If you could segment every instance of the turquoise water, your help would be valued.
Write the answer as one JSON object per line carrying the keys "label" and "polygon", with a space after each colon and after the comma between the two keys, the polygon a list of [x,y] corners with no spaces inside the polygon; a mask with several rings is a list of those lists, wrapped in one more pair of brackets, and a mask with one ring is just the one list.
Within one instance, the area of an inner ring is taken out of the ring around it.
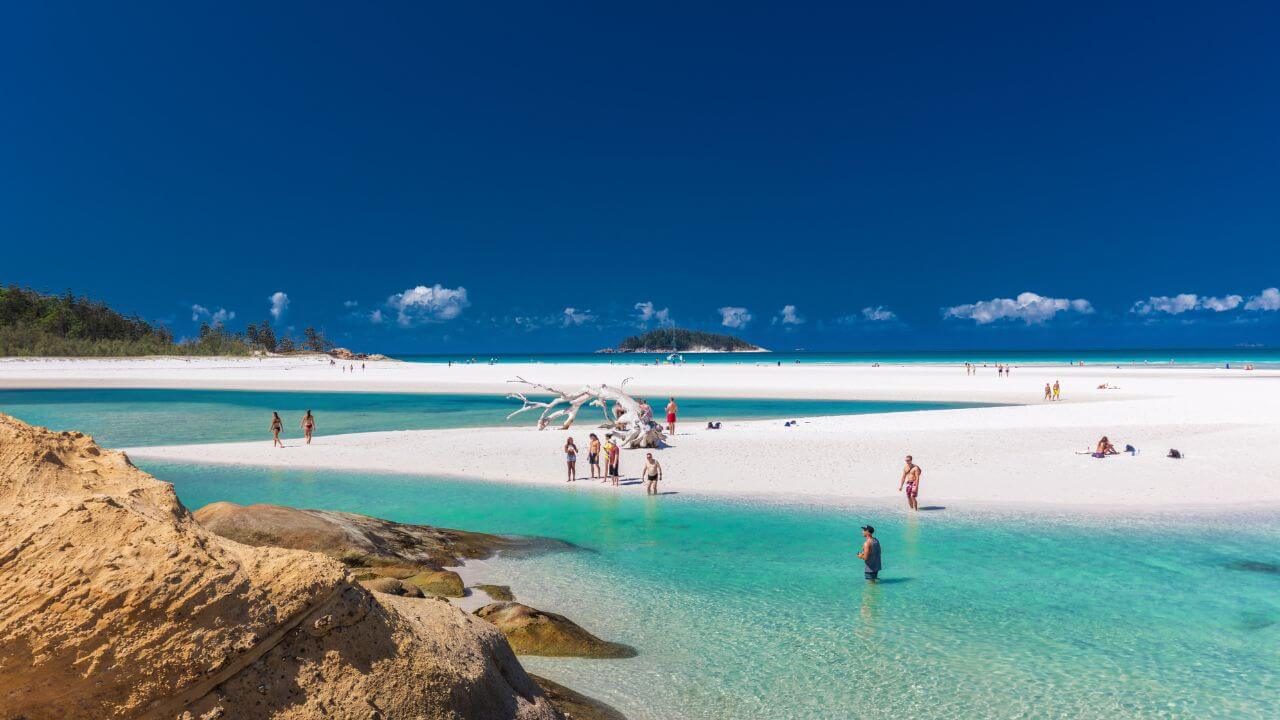
{"label": "turquoise water", "polygon": [[[512,584],[518,598],[544,609],[563,612],[603,637],[635,645],[640,657],[617,661],[523,658],[527,667],[618,706],[633,720],[760,718],[1273,718],[1280,692],[1280,517],[1118,518],[1075,519],[1003,514],[996,517],[950,507],[909,516],[896,506],[803,508],[748,505],[671,495],[648,499],[632,486],[616,491],[591,487],[546,488],[404,477],[144,463],[144,468],[173,483],[182,500],[193,508],[211,501],[263,502],[354,511],[404,521],[561,538],[584,547],[582,552],[486,563],[495,579]],[[864,582],[854,554],[862,522],[875,523],[886,553],[883,581],[874,587]]]}
{"label": "turquoise water", "polygon": [[[1063,365],[1082,361],[1088,364],[1133,366],[1173,364],[1192,367],[1236,367],[1247,363],[1270,368],[1280,367],[1280,348],[1233,348],[1229,349],[1129,349],[1107,350],[973,350],[951,351],[776,352],[766,353],[685,353],[682,358],[689,363],[721,364],[793,363],[840,364],[915,364],[1008,363],[1016,365]],[[545,354],[509,353],[472,355],[399,355],[397,359],[414,362],[475,362],[519,363],[536,362],[553,364],[576,363],[652,364],[657,360],[666,360],[667,353],[606,354],[588,353],[555,353]]]}
{"label": "turquoise water", "polygon": [[[250,391],[136,389],[60,389],[56,390],[0,390],[0,411],[34,424],[59,429],[75,429],[90,434],[103,445],[118,447],[270,439],[271,411],[279,411],[284,421],[286,438],[301,437],[300,421],[304,411],[311,408],[317,420],[317,434],[534,424],[537,414],[526,413],[508,421],[504,418],[521,404],[498,395],[383,393],[264,392]],[[854,414],[973,407],[977,405],[960,403],[681,398],[681,418],[692,422],[710,419],[753,419]],[[655,407],[664,407],[666,398],[652,398]],[[583,420],[597,419],[584,412]]]}

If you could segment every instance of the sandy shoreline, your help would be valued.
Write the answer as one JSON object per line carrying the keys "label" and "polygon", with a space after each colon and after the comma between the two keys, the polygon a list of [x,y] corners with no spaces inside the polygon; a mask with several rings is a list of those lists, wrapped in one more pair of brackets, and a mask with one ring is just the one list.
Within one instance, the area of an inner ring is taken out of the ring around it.
{"label": "sandy shoreline", "polygon": [[[946,401],[1025,404],[1012,406],[804,419],[792,429],[775,420],[728,422],[718,432],[685,425],[671,447],[658,454],[667,474],[662,490],[688,494],[760,496],[805,502],[831,497],[894,501],[902,456],[910,452],[924,469],[920,504],[1009,504],[1091,508],[1255,507],[1280,505],[1279,372],[1172,368],[1026,367],[1003,379],[987,368],[972,378],[955,366],[718,365],[673,367],[548,364],[456,365],[369,362],[364,372],[343,373],[317,360],[196,359],[0,361],[0,387],[164,387],[283,390],[504,393],[515,376],[566,387],[632,378],[631,390],[648,395]],[[382,432],[318,437],[310,448],[273,449],[269,442],[134,448],[133,457],[168,461],[386,472],[564,485],[563,442],[567,433],[583,444],[592,427],[584,425],[566,432],[528,427]],[[1141,453],[1099,460],[1080,454],[1104,433],[1121,447],[1132,443]],[[1065,402],[1040,401],[1045,381],[1061,380]],[[623,457],[623,474],[636,476],[644,453],[630,450]],[[1187,454],[1180,462],[1163,457],[1172,446]],[[1120,390],[1097,390],[1102,382],[1120,386]]]}

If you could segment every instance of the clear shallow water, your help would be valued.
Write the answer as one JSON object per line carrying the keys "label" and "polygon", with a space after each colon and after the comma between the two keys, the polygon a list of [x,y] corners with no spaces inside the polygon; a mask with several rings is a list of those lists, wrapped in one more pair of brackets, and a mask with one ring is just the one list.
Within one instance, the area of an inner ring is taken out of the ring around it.
{"label": "clear shallow water", "polygon": [[[91,435],[102,445],[119,447],[270,439],[271,411],[279,411],[284,421],[283,438],[301,437],[300,420],[305,409],[313,410],[319,435],[358,432],[532,424],[537,416],[526,413],[507,422],[504,417],[521,405],[500,395],[321,392],[273,392],[209,390],[129,389],[59,389],[55,390],[0,390],[0,411],[28,422],[56,429],[76,429]],[[710,419],[754,419],[854,414],[976,407],[971,403],[682,398],[680,402],[682,420],[693,422]],[[665,407],[665,398],[651,398],[655,408]],[[594,419],[584,412],[582,419]]]}
{"label": "clear shallow water", "polygon": [[[618,706],[634,720],[681,718],[993,718],[1273,718],[1280,693],[1280,561],[1280,517],[1206,517],[1193,522],[1101,518],[1062,520],[1036,515],[991,517],[950,508],[909,517],[897,507],[790,508],[730,503],[671,495],[647,500],[635,486],[616,491],[582,487],[544,488],[420,478],[143,463],[146,470],[174,483],[180,497],[193,509],[211,501],[262,502],[353,511],[404,521],[561,538],[589,551],[484,564],[495,579],[512,584],[518,598],[544,609],[563,612],[603,637],[633,644],[641,656],[617,661],[524,658],[525,666]],[[853,555],[860,523],[874,522],[885,549],[884,582],[869,587]]]}
{"label": "clear shallow water", "polygon": [[[1010,363],[1016,365],[1064,365],[1081,361],[1091,365],[1099,364],[1133,366],[1174,364],[1178,366],[1207,367],[1240,366],[1247,363],[1270,368],[1280,367],[1280,348],[1229,348],[1225,349],[1130,349],[1108,350],[974,350],[952,351],[781,352],[759,353],[684,353],[683,358],[687,363],[734,364],[816,363],[821,364],[911,364]],[[578,363],[652,364],[657,360],[665,360],[669,353],[602,354],[594,353],[550,353],[544,354],[508,353],[472,355],[398,355],[397,359],[413,362],[464,362],[473,359],[477,362],[518,363],[537,362],[553,364]]]}

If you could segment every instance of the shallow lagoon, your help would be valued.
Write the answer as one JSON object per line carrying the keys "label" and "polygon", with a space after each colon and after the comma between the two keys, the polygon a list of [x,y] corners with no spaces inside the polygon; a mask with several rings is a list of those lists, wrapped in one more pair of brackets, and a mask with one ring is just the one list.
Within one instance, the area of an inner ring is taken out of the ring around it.
{"label": "shallow lagoon", "polygon": [[[409,477],[145,463],[145,468],[173,484],[191,508],[213,501],[262,502],[346,510],[395,519],[479,530],[555,537],[581,545],[582,552],[480,563],[478,569],[513,587],[518,598],[543,609],[564,612],[603,637],[635,645],[639,658],[613,661],[524,658],[529,668],[614,704],[635,720],[667,718],[1030,717],[1273,717],[1280,690],[1280,520],[1272,514],[1236,520],[1220,515],[1190,519],[1050,518],[1035,513],[987,513],[952,507],[909,516],[897,506],[784,507],[701,499],[676,494],[646,499],[637,488],[539,487]],[[869,587],[853,554],[862,522],[874,522],[885,549],[884,582]]]}
{"label": "shallow lagoon", "polygon": [[[504,418],[521,405],[500,395],[334,392],[277,392],[212,390],[126,389],[60,389],[52,390],[0,390],[0,411],[31,423],[58,429],[76,429],[94,436],[99,443],[112,447],[269,440],[271,411],[280,411],[285,427],[282,438],[301,437],[300,421],[304,411],[311,408],[317,419],[317,435],[359,432],[535,424],[536,413],[525,413],[509,421]],[[679,402],[683,421],[804,417],[978,407],[973,403],[683,398]],[[598,420],[599,409],[583,410],[581,420]],[[658,410],[665,406],[666,398],[649,398]]]}

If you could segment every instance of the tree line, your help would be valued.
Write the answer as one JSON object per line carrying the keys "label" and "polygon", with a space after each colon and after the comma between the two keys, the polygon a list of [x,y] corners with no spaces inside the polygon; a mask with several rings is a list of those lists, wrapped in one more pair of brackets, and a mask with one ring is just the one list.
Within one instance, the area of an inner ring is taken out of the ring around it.
{"label": "tree line", "polygon": [[162,325],[149,323],[137,315],[125,316],[102,302],[67,292],[60,295],[49,294],[13,284],[0,288],[0,356],[100,356],[185,355],[192,356],[249,355],[256,351],[282,353],[299,351],[328,352],[334,345],[314,326],[305,329],[301,340],[278,335],[269,321],[248,325],[243,332],[232,331],[219,323],[201,325],[195,338],[175,339],[171,331]]}

